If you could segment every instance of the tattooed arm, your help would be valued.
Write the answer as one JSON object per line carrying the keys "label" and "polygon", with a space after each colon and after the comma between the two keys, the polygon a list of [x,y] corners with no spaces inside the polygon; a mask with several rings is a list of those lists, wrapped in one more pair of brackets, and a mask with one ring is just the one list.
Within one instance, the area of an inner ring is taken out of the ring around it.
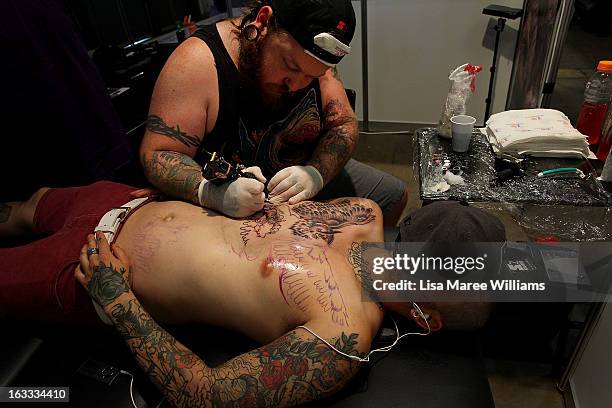
{"label": "tattooed arm", "polygon": [[203,181],[201,166],[193,160],[207,131],[214,127],[219,107],[219,98],[217,86],[217,75],[213,56],[205,43],[197,39],[188,39],[175,50],[164,67],[156,83],[152,98],[146,130],[140,149],[140,155],[145,174],[151,183],[164,193],[216,210],[232,217],[242,217],[250,215],[263,207],[265,196],[263,192],[265,179],[258,168],[252,168],[248,171],[255,175],[257,179],[243,178],[219,186]]}
{"label": "tattooed arm", "polygon": [[[112,254],[104,236],[99,234],[97,243],[91,235],[88,244],[82,250],[80,267],[75,273],[77,278],[110,317],[119,333],[123,336],[138,363],[174,407],[248,406],[278,407],[295,405],[333,394],[345,385],[359,368],[359,364],[337,353],[303,329],[294,329],[269,344],[237,357],[218,367],[210,368],[194,353],[179,342],[156,323],[137,300],[129,286],[129,270],[127,258],[121,249],[115,248],[116,257]],[[328,320],[307,322],[306,326],[320,335],[344,353],[363,356],[371,340],[360,338],[359,330],[351,329],[346,333],[330,325]],[[101,249],[99,254],[87,255],[87,248],[93,248],[97,246]]]}
{"label": "tattooed arm", "polygon": [[201,167],[193,159],[206,132],[209,108],[211,104],[211,93],[215,88],[207,85],[217,83],[216,73],[212,56],[203,42],[197,41],[186,41],[175,50],[164,67],[155,85],[143,140],[140,149],[140,159],[146,176],[153,185],[166,194],[198,204],[197,191],[201,179]]}
{"label": "tattooed arm", "polygon": [[[118,331],[124,338],[141,368],[146,372],[172,405],[177,407],[244,406],[279,407],[296,405],[329,395],[341,389],[357,371],[359,365],[341,356],[308,333],[300,329],[293,330],[267,345],[237,357],[218,367],[210,368],[195,354],[157,325],[135,298],[125,297],[112,305],[110,315]],[[342,351],[350,355],[357,355],[358,333],[347,334],[343,332],[336,337],[327,339]]]}
{"label": "tattooed arm", "polygon": [[162,151],[154,151],[149,154],[141,154],[141,161],[145,174],[150,182],[161,191],[169,195],[180,198],[199,205],[198,196],[198,189],[199,185],[202,180],[202,167],[190,157],[180,152]]}
{"label": "tattooed arm", "polygon": [[320,85],[324,110],[324,126],[323,133],[309,163],[319,171],[326,184],[338,174],[352,155],[359,136],[359,132],[357,119],[350,105],[342,84],[330,71],[320,80]]}

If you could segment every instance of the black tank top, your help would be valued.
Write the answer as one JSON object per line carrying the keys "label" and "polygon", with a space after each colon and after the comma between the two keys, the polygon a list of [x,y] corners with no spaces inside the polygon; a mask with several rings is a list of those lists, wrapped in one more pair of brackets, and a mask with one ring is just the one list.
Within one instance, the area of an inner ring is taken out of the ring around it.
{"label": "black tank top", "polygon": [[212,131],[204,136],[203,141],[196,156],[198,162],[209,159],[204,150],[221,152],[225,158],[248,166],[255,165],[260,167],[267,178],[271,177],[280,169],[294,165],[304,164],[309,160],[321,134],[323,119],[319,84],[316,78],[307,88],[291,95],[282,111],[272,115],[255,107],[259,103],[246,98],[241,86],[240,74],[223,43],[215,24],[199,28],[193,35],[206,43],[214,57],[218,77],[219,99],[219,109],[217,119]]}

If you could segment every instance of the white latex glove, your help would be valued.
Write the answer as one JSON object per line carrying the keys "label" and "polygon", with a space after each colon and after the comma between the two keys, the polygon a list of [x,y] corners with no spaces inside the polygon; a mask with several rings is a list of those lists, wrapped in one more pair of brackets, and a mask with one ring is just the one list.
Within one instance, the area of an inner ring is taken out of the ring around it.
{"label": "white latex glove", "polygon": [[278,203],[288,201],[290,205],[313,197],[320,191],[323,186],[323,178],[317,169],[312,166],[292,166],[281,170],[274,175],[268,184],[269,196],[271,203]]}
{"label": "white latex glove", "polygon": [[248,216],[262,209],[264,205],[265,196],[264,192],[264,184],[266,180],[259,167],[254,166],[244,169],[243,172],[249,172],[256,176],[256,179],[241,177],[229,183],[225,183],[221,185],[216,185],[205,179],[200,184],[198,195],[200,205],[217,211],[234,218],[240,218]]}

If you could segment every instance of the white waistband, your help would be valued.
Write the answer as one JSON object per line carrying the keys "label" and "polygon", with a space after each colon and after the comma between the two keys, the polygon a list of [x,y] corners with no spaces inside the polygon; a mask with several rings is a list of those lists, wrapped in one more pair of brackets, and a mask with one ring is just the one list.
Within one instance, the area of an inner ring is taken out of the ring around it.
{"label": "white waistband", "polygon": [[[102,231],[107,239],[110,245],[116,237],[116,234],[123,221],[127,218],[127,215],[146,202],[150,198],[144,197],[146,198],[137,198],[127,203],[120,207],[114,208],[107,212],[101,219],[94,231]],[[112,322],[100,306],[92,299],[92,302],[98,315],[103,322],[108,325],[112,325]]]}
{"label": "white waistband", "polygon": [[114,208],[107,212],[101,219],[94,231],[102,231],[110,244],[113,242],[117,231],[122,222],[127,218],[127,215],[137,208],[150,198],[146,197],[144,198],[137,198],[123,205],[123,206]]}

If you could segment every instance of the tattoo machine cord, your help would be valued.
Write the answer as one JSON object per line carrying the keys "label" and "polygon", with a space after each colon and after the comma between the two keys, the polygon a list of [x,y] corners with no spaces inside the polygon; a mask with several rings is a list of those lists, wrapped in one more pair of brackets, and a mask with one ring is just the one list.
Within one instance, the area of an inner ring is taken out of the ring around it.
{"label": "tattoo machine cord", "polygon": [[132,404],[134,408],[138,408],[138,407],[135,403],[135,401],[133,395],[133,388],[134,376],[130,373],[124,370],[120,370],[120,373],[126,375],[130,377],[130,396]]}
{"label": "tattoo machine cord", "polygon": [[364,359],[360,357],[347,354],[339,350],[312,330],[305,326],[301,325],[297,327],[305,330],[320,340],[337,353],[355,361],[364,362],[370,362],[370,355],[376,352],[389,352],[404,336],[413,335],[425,336],[431,334],[431,329],[427,317],[416,303],[412,302],[413,305],[420,318],[424,321],[427,326],[427,332],[419,332],[405,333],[400,335],[397,323],[391,316],[391,318],[395,326],[396,334],[396,339],[391,345],[372,350],[368,354]]}

